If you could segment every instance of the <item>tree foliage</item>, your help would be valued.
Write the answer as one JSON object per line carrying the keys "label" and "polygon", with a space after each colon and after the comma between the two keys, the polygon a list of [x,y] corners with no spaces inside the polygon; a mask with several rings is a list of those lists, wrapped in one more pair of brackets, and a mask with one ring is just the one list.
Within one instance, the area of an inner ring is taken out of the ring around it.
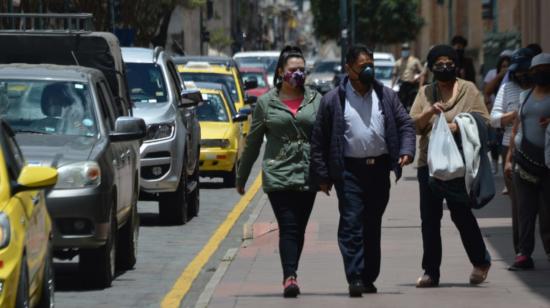
{"label": "tree foliage", "polygon": [[[356,0],[356,41],[373,46],[377,45],[397,43],[414,40],[424,23],[423,19],[418,13],[419,0]],[[340,36],[340,21],[339,0],[312,0],[312,12],[314,16],[314,25],[316,33],[320,38],[338,39]],[[348,11],[348,21],[351,20],[350,11]],[[351,8],[348,3],[348,10]]]}

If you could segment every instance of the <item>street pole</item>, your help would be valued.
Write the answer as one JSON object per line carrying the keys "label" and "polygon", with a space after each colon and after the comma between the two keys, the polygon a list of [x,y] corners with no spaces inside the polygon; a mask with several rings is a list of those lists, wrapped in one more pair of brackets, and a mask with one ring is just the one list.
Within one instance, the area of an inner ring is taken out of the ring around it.
{"label": "street pole", "polygon": [[348,34],[347,23],[348,25],[347,18],[347,0],[340,0],[340,21],[341,39],[340,37],[341,45],[341,72],[344,73],[345,71],[345,55],[347,51],[347,42]]}
{"label": "street pole", "polygon": [[204,55],[204,51],[203,32],[203,11],[202,6],[200,6],[199,10],[199,14],[200,32],[200,54],[201,56]]}
{"label": "street pole", "polygon": [[[8,4],[7,2],[8,8],[7,6],[8,13],[13,13],[13,0],[8,0]],[[9,21],[10,28],[13,29],[14,27],[14,20],[12,16]]]}
{"label": "street pole", "polygon": [[351,0],[351,24],[350,28],[351,32],[351,44],[354,45],[356,44],[356,5],[355,0]]}
{"label": "street pole", "polygon": [[115,16],[114,1],[116,0],[109,0],[109,4],[110,20],[110,28],[112,33],[114,33],[115,29]]}

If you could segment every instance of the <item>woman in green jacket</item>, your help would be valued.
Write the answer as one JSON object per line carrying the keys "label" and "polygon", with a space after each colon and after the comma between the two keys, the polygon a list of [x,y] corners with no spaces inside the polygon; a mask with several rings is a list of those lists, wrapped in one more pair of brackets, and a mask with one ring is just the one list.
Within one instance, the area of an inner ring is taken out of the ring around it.
{"label": "woman in green jacket", "polygon": [[282,51],[279,58],[274,79],[275,88],[259,98],[253,116],[251,127],[237,172],[237,192],[244,195],[244,188],[252,167],[258,156],[265,135],[267,141],[262,164],[263,189],[267,193],[279,226],[279,249],[283,271],[284,297],[296,297],[300,292],[296,279],[298,264],[304,243],[304,236],[308,220],[313,207],[317,189],[310,181],[310,139],[321,97],[319,93],[304,86],[305,76],[305,59],[299,47],[286,46]]}

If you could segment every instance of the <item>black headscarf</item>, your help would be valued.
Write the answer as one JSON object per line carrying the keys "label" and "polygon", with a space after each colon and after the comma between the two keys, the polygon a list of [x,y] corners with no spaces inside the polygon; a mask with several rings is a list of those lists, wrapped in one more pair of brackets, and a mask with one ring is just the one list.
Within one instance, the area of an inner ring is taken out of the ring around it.
{"label": "black headscarf", "polygon": [[433,66],[438,58],[444,56],[449,58],[454,61],[453,62],[457,63],[457,54],[456,52],[451,46],[447,45],[437,45],[433,47],[432,47],[429,52],[427,58],[428,67],[431,71]]}

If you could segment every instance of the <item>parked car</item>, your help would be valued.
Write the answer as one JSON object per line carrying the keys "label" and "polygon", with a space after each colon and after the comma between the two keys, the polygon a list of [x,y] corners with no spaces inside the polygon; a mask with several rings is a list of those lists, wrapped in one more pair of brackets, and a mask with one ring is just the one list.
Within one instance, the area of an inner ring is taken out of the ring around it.
{"label": "parked car", "polygon": [[386,86],[391,88],[392,75],[395,63],[395,59],[393,54],[389,53],[375,52],[374,55],[375,74],[375,78],[380,81]]}
{"label": "parked car", "polygon": [[251,96],[258,97],[268,92],[270,88],[268,82],[267,73],[265,69],[261,67],[240,67],[239,70],[244,84],[256,84],[256,87],[245,91],[250,98]]}
{"label": "parked car", "polygon": [[200,206],[199,183],[200,128],[196,108],[201,98],[199,91],[185,90],[183,84],[172,60],[160,47],[155,49],[137,48],[122,48],[123,58],[126,64],[128,84],[131,99],[134,104],[134,115],[144,119],[148,128],[148,133],[141,147],[141,175],[140,184],[141,188],[140,199],[159,201],[159,215],[162,222],[169,224],[184,224],[189,218],[198,215]]}
{"label": "parked car", "polygon": [[79,253],[81,269],[88,275],[87,279],[95,285],[104,287],[110,285],[115,273],[115,263],[122,269],[132,268],[136,261],[136,255],[139,219],[137,212],[137,201],[139,189],[139,174],[138,143],[145,135],[145,124],[143,120],[117,114],[112,93],[103,74],[96,69],[72,66],[12,64],[0,66],[0,81],[7,89],[7,103],[3,107],[0,114],[13,127],[24,154],[32,164],[57,167],[59,174],[58,183],[48,196],[48,207],[54,222],[54,248],[56,257],[71,258]]}
{"label": "parked car", "polygon": [[201,175],[207,177],[222,177],[225,187],[235,187],[236,175],[237,166],[244,146],[244,135],[241,123],[247,121],[248,115],[237,112],[225,96],[223,85],[210,83],[197,83],[203,97],[204,102],[198,107],[198,112],[201,129],[203,133],[201,141],[200,170]]}
{"label": "parked car", "polygon": [[247,51],[243,52],[239,52],[234,55],[233,58],[238,63],[239,67],[256,66],[261,62],[266,69],[268,74],[268,82],[270,88],[274,87],[273,80],[275,72],[278,59],[280,55],[280,51]]}
{"label": "parked car", "polygon": [[[0,307],[54,307],[54,276],[52,263],[51,222],[46,206],[45,188],[50,188],[56,184],[57,172],[54,168],[26,165],[22,154],[14,138],[14,134],[6,122],[0,120],[0,259],[2,263],[0,267]],[[1,96],[5,104],[6,96]]]}
{"label": "parked car", "polygon": [[314,88],[322,94],[324,94],[331,90],[334,87],[332,82],[335,76],[341,69],[341,63],[339,59],[327,59],[316,62],[312,70],[308,75],[306,79],[306,84]]}
{"label": "parked car", "polygon": [[[209,82],[225,84],[229,90],[234,102],[235,108],[238,112],[250,114],[251,112],[250,105],[256,102],[255,97],[247,97],[244,91],[254,88],[257,84],[251,83],[243,88],[242,83],[242,79],[235,63],[231,58],[209,57],[181,57],[173,59],[178,65],[178,71],[184,81],[203,82]],[[246,135],[249,132],[250,128],[251,117],[244,123],[244,131]]]}

